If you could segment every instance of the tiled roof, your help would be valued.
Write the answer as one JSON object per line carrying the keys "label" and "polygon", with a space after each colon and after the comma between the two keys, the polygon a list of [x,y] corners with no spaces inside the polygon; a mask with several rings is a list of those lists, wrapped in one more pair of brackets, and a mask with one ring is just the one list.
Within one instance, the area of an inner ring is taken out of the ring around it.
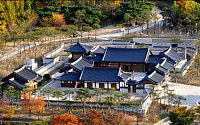
{"label": "tiled roof", "polygon": [[142,63],[146,63],[148,59],[149,55],[149,49],[147,48],[112,48],[108,47],[105,52],[104,54],[103,61],[108,62],[125,62]]}
{"label": "tiled roof", "polygon": [[153,72],[149,75],[145,76],[140,82],[139,80],[139,84],[140,84],[146,81],[149,81],[156,85],[157,85],[163,81],[165,77],[165,76],[155,71]]}
{"label": "tiled roof", "polygon": [[93,65],[94,64],[90,63],[91,62],[82,57],[81,57],[75,61],[72,63],[71,62],[71,67],[75,69],[76,70],[81,71],[83,67],[93,67]]}
{"label": "tiled roof", "polygon": [[103,68],[97,67],[99,68],[95,67],[84,67],[81,74],[80,79],[82,81],[90,81],[105,82],[121,82],[122,80],[123,79],[119,76],[120,68]]}
{"label": "tiled roof", "polygon": [[84,57],[86,60],[91,61],[98,62],[102,62],[102,57],[103,59],[104,54],[96,54],[98,53],[88,56]]}
{"label": "tiled roof", "polygon": [[160,55],[149,55],[149,57],[147,63],[151,64],[155,64],[159,63],[163,61],[163,58],[162,60]]}
{"label": "tiled roof", "polygon": [[127,80],[131,77],[132,73],[130,72],[124,72],[119,76],[125,81]]}
{"label": "tiled roof", "polygon": [[38,77],[41,77],[39,79],[42,79],[42,76],[41,76],[35,72],[26,68],[27,67],[23,67],[19,69],[14,72],[15,75],[21,78],[27,82],[38,79]]}
{"label": "tiled roof", "polygon": [[71,65],[70,64],[68,65],[63,68],[59,70],[59,73],[65,72],[66,70],[71,69]]}
{"label": "tiled roof", "polygon": [[80,73],[74,72],[66,72],[68,73],[64,73],[59,80],[62,81],[79,81]]}
{"label": "tiled roof", "polygon": [[21,79],[25,82],[27,83],[33,80],[38,81],[40,81],[42,78],[42,76],[33,71],[28,69],[24,66],[19,69],[14,71],[14,72],[7,76],[2,79],[2,81],[8,80],[8,79],[13,77],[16,76]]}
{"label": "tiled roof", "polygon": [[170,72],[173,68],[174,70],[174,65],[170,63],[169,63],[167,59],[163,59],[165,60],[161,63],[159,64],[166,69],[168,69]]}
{"label": "tiled roof", "polygon": [[132,85],[137,85],[139,83],[135,80],[128,80],[127,83],[127,85],[134,86]]}
{"label": "tiled roof", "polygon": [[75,43],[77,44],[71,45],[72,46],[64,51],[75,53],[83,53],[91,50],[92,47],[90,46],[85,45],[81,44],[79,42]]}
{"label": "tiled roof", "polygon": [[1,85],[5,85],[9,83],[15,87],[21,90],[23,90],[23,89],[25,85],[25,83],[19,81],[19,80],[12,78],[8,80]]}
{"label": "tiled roof", "polygon": [[1,82],[5,82],[6,80],[10,80],[9,79],[14,77],[14,72],[12,73],[7,76],[3,78],[2,78]]}
{"label": "tiled roof", "polygon": [[93,53],[103,54],[105,51],[105,49],[100,46],[97,46],[91,49],[92,54]]}
{"label": "tiled roof", "polygon": [[159,54],[165,56],[165,57],[170,59],[174,61],[174,63],[179,62],[177,61],[181,61],[180,60],[184,55],[184,53],[179,53],[170,47],[171,48],[169,48],[163,52],[162,52]]}
{"label": "tiled roof", "polygon": [[150,70],[146,72],[146,74],[150,74],[155,71],[159,72],[159,73],[164,75],[168,73],[169,71],[169,70],[163,67],[159,64],[155,65],[157,66],[150,68],[152,69],[148,69]]}

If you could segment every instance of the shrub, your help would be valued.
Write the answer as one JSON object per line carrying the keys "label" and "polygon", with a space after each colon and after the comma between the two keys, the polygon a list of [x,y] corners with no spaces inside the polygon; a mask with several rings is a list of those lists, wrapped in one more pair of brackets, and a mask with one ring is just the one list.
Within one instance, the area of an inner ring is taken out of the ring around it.
{"label": "shrub", "polygon": [[178,107],[174,109],[169,113],[169,119],[171,122],[171,124],[178,125],[190,125],[194,123],[194,121],[197,117],[195,113],[195,111],[191,110],[187,110],[187,107]]}
{"label": "shrub", "polygon": [[46,74],[42,77],[46,79],[46,81],[51,79],[51,76],[48,74]]}
{"label": "shrub", "polygon": [[41,80],[39,83],[38,81],[38,86],[39,88],[42,84]]}

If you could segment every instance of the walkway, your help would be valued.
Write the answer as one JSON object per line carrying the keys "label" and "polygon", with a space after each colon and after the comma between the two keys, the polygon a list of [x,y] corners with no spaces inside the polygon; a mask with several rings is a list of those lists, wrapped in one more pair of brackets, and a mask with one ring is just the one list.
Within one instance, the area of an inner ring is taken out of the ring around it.
{"label": "walkway", "polygon": [[189,108],[191,108],[196,105],[197,101],[200,101],[200,87],[192,85],[189,85],[177,83],[167,82],[168,86],[169,84],[169,89],[173,89],[175,90],[174,93],[182,96],[186,98],[186,100],[185,101],[181,101],[182,105],[189,106]]}
{"label": "walkway", "polygon": [[[29,119],[29,114],[15,114],[14,112],[13,117],[16,118],[20,118]],[[52,117],[50,116],[39,116],[39,119],[42,120],[48,119]],[[37,120],[38,119],[38,115],[35,115],[31,114],[30,119],[34,119]],[[7,117],[7,114],[3,113],[0,114],[4,116],[2,117]]]}

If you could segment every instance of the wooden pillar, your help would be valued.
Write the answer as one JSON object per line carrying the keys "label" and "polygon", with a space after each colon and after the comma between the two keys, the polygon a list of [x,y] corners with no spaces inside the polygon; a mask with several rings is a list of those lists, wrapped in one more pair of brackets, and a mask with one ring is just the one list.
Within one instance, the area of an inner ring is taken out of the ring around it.
{"label": "wooden pillar", "polygon": [[131,65],[130,70],[133,71],[133,63],[131,63]]}
{"label": "wooden pillar", "polygon": [[136,85],[133,85],[133,93],[136,93]]}
{"label": "wooden pillar", "polygon": [[129,84],[128,86],[128,92],[130,93],[131,92],[131,88]]}

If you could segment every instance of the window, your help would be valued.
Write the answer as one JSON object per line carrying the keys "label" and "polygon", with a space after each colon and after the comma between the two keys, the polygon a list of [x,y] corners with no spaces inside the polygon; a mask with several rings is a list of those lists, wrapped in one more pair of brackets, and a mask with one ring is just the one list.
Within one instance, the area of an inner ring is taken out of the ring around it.
{"label": "window", "polygon": [[125,65],[124,68],[125,72],[129,72],[130,70],[130,65]]}
{"label": "window", "polygon": [[118,67],[118,63],[109,63],[109,67]]}

